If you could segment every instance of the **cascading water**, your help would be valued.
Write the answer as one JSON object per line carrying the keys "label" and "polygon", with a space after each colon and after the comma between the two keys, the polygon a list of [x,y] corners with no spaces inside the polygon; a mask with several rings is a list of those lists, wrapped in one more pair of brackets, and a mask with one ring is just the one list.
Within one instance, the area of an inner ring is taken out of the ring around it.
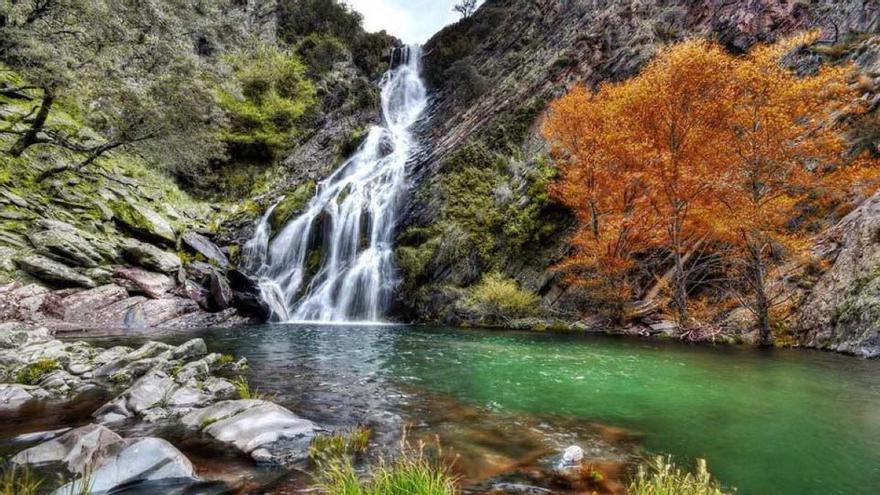
{"label": "cascading water", "polygon": [[[259,278],[262,295],[275,321],[378,321],[383,315],[394,289],[393,238],[396,211],[406,186],[406,164],[416,146],[410,128],[419,118],[427,103],[425,87],[419,76],[420,47],[412,46],[396,50],[392,62],[393,68],[384,76],[381,85],[382,125],[373,127],[357,152],[329,177],[318,185],[317,192],[301,215],[287,223],[272,241],[268,221],[274,206],[259,220],[255,234],[244,250],[250,267]],[[316,238],[320,240],[320,261],[316,266],[309,262]]]}

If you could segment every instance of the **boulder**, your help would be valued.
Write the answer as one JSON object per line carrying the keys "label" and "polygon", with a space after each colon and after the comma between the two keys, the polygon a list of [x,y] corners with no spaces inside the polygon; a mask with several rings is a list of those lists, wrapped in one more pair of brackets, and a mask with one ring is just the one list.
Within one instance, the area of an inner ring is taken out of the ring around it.
{"label": "boulder", "polygon": [[182,235],[183,244],[193,252],[200,254],[210,261],[221,267],[226,267],[229,263],[228,259],[224,253],[211,241],[206,237],[193,231],[188,231]]}
{"label": "boulder", "polygon": [[126,298],[127,294],[126,290],[116,285],[110,284],[83,291],[63,297],[47,297],[42,308],[43,313],[70,322],[88,323],[93,321],[93,316],[95,312],[109,305]]}
{"label": "boulder", "polygon": [[29,465],[34,467],[53,466],[63,467],[69,474],[82,474],[86,468],[94,465],[101,455],[112,445],[122,441],[122,437],[102,425],[90,424],[85,426],[71,430],[55,438],[20,452],[11,459],[12,463],[19,465]]}
{"label": "boulder", "polygon": [[7,286],[11,288],[0,295],[0,321],[31,320],[36,316],[43,304],[50,291],[46,288],[37,284],[30,284],[23,286]]}
{"label": "boulder", "polygon": [[84,267],[96,267],[103,262],[103,256],[73,227],[68,228],[35,231],[28,234],[28,239],[40,253],[63,262]]}
{"label": "boulder", "polygon": [[176,273],[182,266],[180,258],[175,254],[167,252],[155,246],[132,239],[127,239],[122,246],[122,250],[126,259],[135,264],[144,268],[164,273]]}
{"label": "boulder", "polygon": [[190,313],[199,311],[199,306],[192,300],[181,298],[169,298],[165,299],[148,300],[141,305],[145,320],[145,326],[152,327],[158,327],[168,321]]}
{"label": "boulder", "polygon": [[153,299],[158,299],[164,296],[175,287],[175,283],[173,279],[164,274],[152,272],[137,268],[118,268],[114,273],[114,279],[130,291],[137,293],[141,293]]}
{"label": "boulder", "polygon": [[114,215],[114,219],[129,231],[145,239],[172,245],[176,243],[176,237],[175,230],[168,221],[155,211],[145,206],[123,200],[110,202],[110,207]]}
{"label": "boulder", "polygon": [[36,400],[45,399],[49,397],[49,393],[38,387],[15,384],[0,384],[0,411],[11,411],[17,409],[29,401]]}
{"label": "boulder", "polygon": [[210,299],[212,308],[216,310],[223,310],[229,308],[233,302],[233,292],[226,278],[216,270],[213,270],[210,276]]}
{"label": "boulder", "polygon": [[67,287],[80,287],[93,288],[97,285],[91,279],[80,274],[71,268],[67,266],[40,255],[33,254],[20,257],[14,260],[20,269],[33,276],[50,284]]}
{"label": "boulder", "polygon": [[[119,487],[134,485],[155,485],[160,486],[192,484],[198,481],[194,466],[184,455],[168,442],[160,438],[147,437],[141,438],[125,439],[113,445],[96,463],[97,467],[90,473],[88,489],[90,493],[97,494],[116,493]],[[77,480],[57,489],[54,495],[65,495],[71,493],[79,493],[84,489],[83,480]],[[167,493],[160,488],[154,493]]]}
{"label": "boulder", "polygon": [[180,421],[187,427],[201,430],[205,434],[220,442],[226,443],[249,455],[256,461],[277,464],[291,464],[308,458],[308,448],[315,435],[323,430],[312,422],[296,415],[285,408],[270,402],[259,400],[231,400],[219,402],[206,408],[194,411],[184,416]]}
{"label": "boulder", "polygon": [[260,287],[257,280],[242,271],[234,268],[227,273],[228,279],[233,292],[234,305],[246,314],[251,314],[266,320],[269,316],[270,310],[263,300]]}

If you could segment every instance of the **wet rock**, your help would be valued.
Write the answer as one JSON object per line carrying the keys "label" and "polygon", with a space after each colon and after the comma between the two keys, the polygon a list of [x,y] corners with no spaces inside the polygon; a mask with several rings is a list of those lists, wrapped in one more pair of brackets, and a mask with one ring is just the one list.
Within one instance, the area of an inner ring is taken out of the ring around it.
{"label": "wet rock", "polygon": [[229,263],[225,254],[211,241],[206,237],[195,232],[190,231],[183,234],[182,238],[184,245],[194,252],[200,254],[210,261],[221,267],[226,267]]}
{"label": "wet rock", "polygon": [[168,221],[152,209],[142,205],[121,200],[114,201],[109,205],[114,215],[114,219],[129,231],[147,240],[155,241],[173,245],[176,241],[176,235],[174,229]]}
{"label": "wet rock", "polygon": [[203,339],[197,337],[196,339],[192,339],[171,350],[171,358],[179,360],[184,359],[184,360],[207,355],[207,347]]}
{"label": "wet rock", "polygon": [[54,285],[69,287],[81,287],[92,288],[97,285],[90,279],[80,274],[71,268],[62,264],[40,255],[33,254],[20,257],[15,260],[18,267],[27,273],[39,279]]}
{"label": "wet rock", "polygon": [[15,384],[0,384],[0,411],[9,411],[17,409],[29,401],[34,400],[38,400],[48,398],[50,394],[38,387]]}
{"label": "wet rock", "polygon": [[269,310],[262,298],[261,291],[257,280],[238,269],[234,269],[229,271],[227,275],[232,289],[235,306],[245,313],[254,315],[263,319],[267,319],[269,315]]}
{"label": "wet rock", "polygon": [[175,254],[167,252],[155,246],[132,239],[127,239],[122,246],[122,250],[125,258],[137,265],[147,269],[165,273],[176,273],[182,266],[180,258]]}
{"label": "wet rock", "polygon": [[13,444],[30,444],[49,441],[59,436],[72,430],[73,429],[68,427],[47,431],[35,432],[18,435],[8,440],[8,443]]}
{"label": "wet rock", "polygon": [[226,278],[216,270],[213,270],[210,276],[210,282],[211,306],[217,310],[223,310],[229,308],[233,302],[233,292]]}
{"label": "wet rock", "polygon": [[288,410],[276,404],[260,400],[235,400],[219,402],[209,407],[189,413],[180,420],[185,426],[197,429],[218,441],[229,444],[260,462],[279,464],[288,464],[308,459],[308,448],[311,441],[322,429],[310,421],[299,417]]}
{"label": "wet rock", "polygon": [[[167,441],[158,438],[146,437],[148,438],[125,439],[113,445],[105,455],[101,456],[96,469],[90,473],[89,486],[91,493],[109,493],[117,487],[172,480],[179,484],[184,484],[198,480],[194,467],[185,456]],[[65,495],[69,493],[79,493],[84,488],[82,479],[60,487],[54,495]]]}
{"label": "wet rock", "polygon": [[21,466],[26,465],[37,467],[60,465],[70,474],[81,474],[88,466],[92,466],[98,461],[102,451],[106,450],[112,445],[122,441],[122,437],[102,425],[90,424],[67,432],[60,436],[18,453],[10,460],[14,463]]}
{"label": "wet rock", "polygon": [[185,280],[183,284],[177,292],[180,296],[188,298],[194,301],[203,309],[207,310],[210,306],[210,292],[201,286],[190,280]]}
{"label": "wet rock", "polygon": [[0,324],[0,349],[9,349],[46,342],[53,340],[51,332],[46,327],[36,327],[29,325],[16,322],[9,322]]}
{"label": "wet rock", "polygon": [[148,300],[142,305],[146,326],[153,327],[157,327],[162,326],[165,322],[179,317],[183,315],[195,312],[200,311],[199,306],[192,300],[181,298],[168,298],[166,299]]}
{"label": "wet rock", "polygon": [[173,279],[164,274],[152,272],[137,268],[119,268],[114,273],[114,280],[123,285],[132,292],[141,293],[153,299],[158,299],[164,296],[175,287],[175,283]]}

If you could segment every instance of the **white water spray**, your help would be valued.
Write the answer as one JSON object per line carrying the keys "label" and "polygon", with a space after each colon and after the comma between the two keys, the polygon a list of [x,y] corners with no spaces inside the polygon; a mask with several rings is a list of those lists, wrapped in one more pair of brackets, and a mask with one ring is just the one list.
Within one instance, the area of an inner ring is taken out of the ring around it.
{"label": "white water spray", "polygon": [[[393,257],[393,238],[396,212],[406,185],[406,164],[414,149],[415,143],[410,128],[419,118],[427,103],[425,87],[419,76],[420,48],[407,46],[394,54],[402,58],[401,63],[384,75],[381,86],[382,125],[373,127],[357,152],[328,178],[320,183],[305,212],[285,225],[270,244],[269,209],[259,222],[254,236],[244,249],[249,265],[259,278],[263,299],[271,310],[271,318],[276,321],[379,321],[390,302],[395,284]],[[317,241],[321,241],[319,263],[309,263]]]}

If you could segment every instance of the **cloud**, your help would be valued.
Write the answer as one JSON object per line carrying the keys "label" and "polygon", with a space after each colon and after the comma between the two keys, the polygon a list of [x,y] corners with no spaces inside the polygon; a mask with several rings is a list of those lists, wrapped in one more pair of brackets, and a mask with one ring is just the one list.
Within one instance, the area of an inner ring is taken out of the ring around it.
{"label": "cloud", "polygon": [[367,31],[377,31],[384,30],[400,38],[407,43],[423,43],[444,26],[457,20],[458,15],[451,10],[457,0],[345,0],[348,4],[364,16],[364,26]]}

